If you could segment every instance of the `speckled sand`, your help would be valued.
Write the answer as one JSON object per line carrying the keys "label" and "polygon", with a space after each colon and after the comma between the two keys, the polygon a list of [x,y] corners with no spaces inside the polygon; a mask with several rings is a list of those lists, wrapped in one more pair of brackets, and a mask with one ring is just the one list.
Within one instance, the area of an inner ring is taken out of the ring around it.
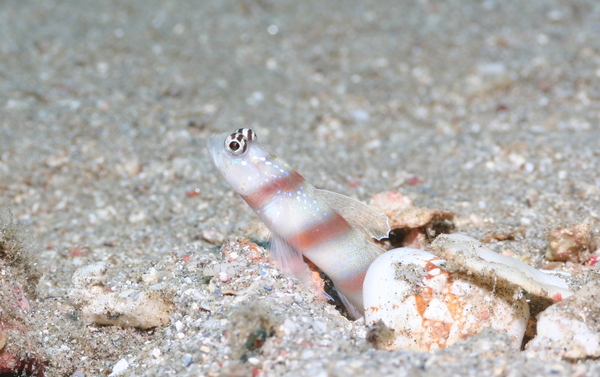
{"label": "speckled sand", "polygon": [[[596,1],[344,1],[42,1],[9,0],[0,2],[0,208],[10,207],[17,222],[30,234],[32,256],[42,274],[32,306],[30,345],[49,362],[47,376],[98,376],[120,371],[127,376],[279,375],[302,376],[591,376],[600,374],[600,362],[544,361],[511,351],[500,334],[486,333],[434,354],[376,351],[365,340],[365,327],[351,322],[264,262],[252,261],[235,242],[229,247],[241,255],[228,266],[229,282],[209,277],[220,272],[222,241],[246,236],[264,242],[263,228],[248,206],[228,188],[209,160],[204,141],[213,134],[251,126],[262,140],[316,186],[366,200],[378,192],[398,189],[418,205],[456,212],[456,230],[480,239],[491,233],[517,232],[515,240],[488,243],[496,251],[512,252],[535,267],[542,266],[550,229],[588,219],[597,229],[600,204],[600,7]],[[159,294],[173,302],[170,326],[148,331],[84,325],[69,293],[73,271],[98,260],[108,262],[108,285],[117,291],[145,285],[144,275],[153,266],[161,283]],[[248,336],[265,337],[252,345],[244,344]]]}

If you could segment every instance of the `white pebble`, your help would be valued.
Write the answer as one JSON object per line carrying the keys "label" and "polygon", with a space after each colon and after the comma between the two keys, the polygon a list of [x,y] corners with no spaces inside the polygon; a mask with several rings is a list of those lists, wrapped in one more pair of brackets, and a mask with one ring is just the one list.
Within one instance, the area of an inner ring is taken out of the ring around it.
{"label": "white pebble", "polygon": [[320,321],[314,321],[312,325],[314,329],[321,333],[326,333],[327,331],[327,325],[324,323]]}
{"label": "white pebble", "polygon": [[107,273],[108,266],[106,262],[97,262],[79,269],[73,274],[72,279],[73,284],[79,288],[85,288],[85,287],[103,284],[108,280]]}
{"label": "white pebble", "polygon": [[284,334],[288,336],[298,331],[298,325],[293,321],[288,318],[286,318],[283,323],[282,325]]}
{"label": "white pebble", "polygon": [[528,218],[524,217],[520,219],[520,224],[524,226],[528,226],[531,225],[531,220]]}
{"label": "white pebble", "polygon": [[139,212],[132,214],[128,217],[128,221],[132,223],[136,223],[142,221],[146,218],[146,214],[142,211],[139,211]]}
{"label": "white pebble", "polygon": [[304,350],[301,355],[301,358],[305,360],[312,360],[315,358],[315,354],[314,351],[310,350]]}
{"label": "white pebble", "polygon": [[206,241],[212,244],[216,245],[220,245],[224,242],[225,238],[223,234],[213,229],[209,229],[207,230],[203,230],[202,233],[202,238]]}
{"label": "white pebble", "polygon": [[191,365],[193,361],[193,358],[191,354],[187,353],[183,355],[182,362],[185,367],[187,367]]}
{"label": "white pebble", "polygon": [[369,120],[370,116],[368,112],[366,110],[362,109],[358,109],[351,112],[351,115],[355,120],[360,121],[365,121]]}
{"label": "white pebble", "polygon": [[122,374],[126,371],[129,366],[129,364],[126,359],[120,359],[114,366],[110,375],[110,377],[118,376]]}
{"label": "white pebble", "polygon": [[269,25],[267,29],[267,32],[271,35],[275,35],[277,34],[279,30],[277,25]]}
{"label": "white pebble", "polygon": [[524,167],[526,172],[530,173],[534,171],[535,167],[533,163],[527,162],[529,163],[526,163]]}

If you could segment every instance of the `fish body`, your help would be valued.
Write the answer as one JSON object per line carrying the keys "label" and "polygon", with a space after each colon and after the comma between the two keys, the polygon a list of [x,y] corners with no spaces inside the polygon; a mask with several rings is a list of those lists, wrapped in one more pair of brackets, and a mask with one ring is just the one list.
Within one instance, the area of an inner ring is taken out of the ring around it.
{"label": "fish body", "polygon": [[315,188],[290,166],[258,142],[255,133],[249,129],[240,129],[233,133],[218,135],[209,140],[208,148],[214,163],[230,185],[250,206],[272,232],[270,248],[272,257],[284,271],[296,277],[308,286],[312,285],[309,270],[303,258],[308,259],[323,271],[332,281],[350,312],[357,316],[363,315],[362,287],[367,268],[384,250],[369,241],[369,237],[380,239],[388,235],[389,227],[386,216],[366,205],[343,195]]}

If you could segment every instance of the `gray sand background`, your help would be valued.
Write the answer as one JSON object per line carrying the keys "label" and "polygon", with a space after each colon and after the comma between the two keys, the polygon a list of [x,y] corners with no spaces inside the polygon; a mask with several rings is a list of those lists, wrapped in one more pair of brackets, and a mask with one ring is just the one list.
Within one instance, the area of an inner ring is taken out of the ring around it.
{"label": "gray sand background", "polygon": [[[10,207],[15,219],[30,234],[32,256],[42,274],[30,324],[37,351],[49,361],[48,375],[108,376],[120,359],[128,364],[122,375],[266,375],[346,376],[351,375],[443,376],[600,376],[600,364],[593,360],[574,364],[528,358],[507,348],[504,338],[491,332],[435,354],[377,351],[365,342],[365,327],[351,322],[268,265],[248,262],[235,267],[229,284],[210,277],[208,271],[221,262],[219,245],[240,236],[261,240],[260,222],[244,202],[231,191],[210,162],[204,143],[211,135],[250,126],[267,146],[293,166],[314,185],[364,200],[381,191],[400,190],[418,205],[456,212],[457,230],[480,239],[489,234],[518,232],[515,240],[489,243],[495,251],[510,251],[537,267],[542,267],[550,229],[588,219],[597,227],[600,208],[600,7],[595,1],[380,1],[374,2],[270,1],[39,1],[1,1],[0,7],[0,207]],[[170,326],[149,330],[84,325],[68,295],[74,270],[99,260],[109,263],[109,285],[117,290],[136,286],[150,266],[163,273],[161,292],[174,303]],[[244,341],[236,341],[235,332],[262,320],[275,330],[261,349],[241,356]],[[225,289],[244,290],[254,279],[264,279],[258,290],[236,295],[222,294]]]}

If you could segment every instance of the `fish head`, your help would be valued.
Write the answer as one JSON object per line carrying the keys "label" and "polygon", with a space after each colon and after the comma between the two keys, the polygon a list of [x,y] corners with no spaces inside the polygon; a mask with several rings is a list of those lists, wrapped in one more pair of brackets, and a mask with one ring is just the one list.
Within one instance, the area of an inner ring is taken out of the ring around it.
{"label": "fish head", "polygon": [[256,133],[249,129],[240,129],[235,132],[218,135],[211,138],[208,142],[208,149],[214,164],[229,184],[239,195],[246,196],[253,194],[283,171],[292,170],[285,162],[281,161],[265,147],[257,141]]}

